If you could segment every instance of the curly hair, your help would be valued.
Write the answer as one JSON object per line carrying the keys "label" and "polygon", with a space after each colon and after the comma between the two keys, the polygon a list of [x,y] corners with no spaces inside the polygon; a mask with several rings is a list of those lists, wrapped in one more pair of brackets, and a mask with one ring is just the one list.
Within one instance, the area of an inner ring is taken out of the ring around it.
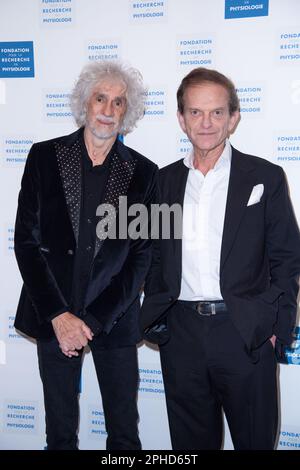
{"label": "curly hair", "polygon": [[127,107],[119,133],[125,135],[133,130],[138,120],[144,116],[145,108],[145,96],[146,90],[143,84],[142,75],[138,70],[119,62],[112,62],[108,61],[98,62],[95,61],[88,64],[83,68],[71,94],[70,100],[70,104],[73,115],[78,126],[82,127],[86,125],[87,104],[94,88],[98,83],[104,80],[111,79],[124,82],[126,86],[126,97]]}

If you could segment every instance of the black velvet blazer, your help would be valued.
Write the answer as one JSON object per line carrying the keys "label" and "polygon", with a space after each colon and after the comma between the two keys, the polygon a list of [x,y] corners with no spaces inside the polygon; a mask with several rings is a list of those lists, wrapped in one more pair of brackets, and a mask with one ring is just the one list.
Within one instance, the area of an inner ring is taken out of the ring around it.
{"label": "black velvet blazer", "polygon": [[[79,232],[81,189],[81,152],[79,143],[80,129],[70,135],[39,143],[33,145],[28,156],[21,185],[15,228],[15,254],[24,283],[19,302],[14,326],[25,334],[35,338],[49,338],[54,334],[50,320],[56,313],[68,310],[72,286],[73,267]],[[151,261],[151,242],[147,239],[128,239],[107,239],[101,242],[97,240],[85,303],[87,318],[96,318],[97,332],[106,335],[110,344],[123,345],[134,344],[141,339],[137,321],[140,309],[139,293]],[[111,191],[104,194],[104,202],[116,205],[119,196],[128,196],[127,204],[142,203],[148,206],[156,199],[158,169],[156,165],[135,151],[127,147],[118,141],[107,185],[112,187],[117,178],[121,189],[112,195]]]}

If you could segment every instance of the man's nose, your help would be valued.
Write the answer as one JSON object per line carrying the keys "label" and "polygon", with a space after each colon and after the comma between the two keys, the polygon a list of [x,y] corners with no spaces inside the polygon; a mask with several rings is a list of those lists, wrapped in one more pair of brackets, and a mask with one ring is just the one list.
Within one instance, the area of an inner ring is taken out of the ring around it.
{"label": "man's nose", "polygon": [[106,101],[106,102],[103,108],[103,114],[108,117],[112,117],[114,113],[113,112],[113,102],[111,101]]}
{"label": "man's nose", "polygon": [[209,128],[212,124],[211,116],[209,114],[205,115],[205,113],[202,120],[202,126],[206,128]]}

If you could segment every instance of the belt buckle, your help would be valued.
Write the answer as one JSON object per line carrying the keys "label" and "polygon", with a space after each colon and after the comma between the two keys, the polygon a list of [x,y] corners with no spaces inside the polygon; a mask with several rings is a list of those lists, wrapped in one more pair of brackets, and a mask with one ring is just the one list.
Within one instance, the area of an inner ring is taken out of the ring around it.
{"label": "belt buckle", "polygon": [[[196,308],[198,313],[203,316],[208,316],[215,315],[216,313],[216,308],[215,303],[205,302],[199,302]],[[211,312],[209,313],[204,313],[201,309],[201,307],[204,303],[204,305],[206,304],[210,306]]]}

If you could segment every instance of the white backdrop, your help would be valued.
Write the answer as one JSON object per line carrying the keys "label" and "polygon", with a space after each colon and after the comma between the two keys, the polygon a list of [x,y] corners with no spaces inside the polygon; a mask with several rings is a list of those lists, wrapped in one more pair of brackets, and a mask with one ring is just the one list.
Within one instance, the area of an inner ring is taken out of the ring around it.
{"label": "white backdrop", "polygon": [[[217,69],[231,77],[237,86],[242,108],[242,119],[231,142],[241,150],[258,155],[283,166],[288,178],[295,211],[300,220],[300,131],[299,127],[300,91],[300,0],[156,0],[0,0],[0,184],[1,198],[0,240],[1,260],[0,270],[1,302],[0,343],[0,449],[41,449],[45,446],[43,397],[38,373],[35,343],[19,336],[12,327],[21,283],[13,252],[13,230],[18,191],[27,153],[32,143],[72,132],[75,128],[68,104],[68,96],[83,65],[90,60],[120,58],[139,68],[149,89],[147,97],[148,112],[136,130],[125,138],[125,142],[162,166],[183,156],[190,145],[177,125],[175,92],[183,76],[193,68],[201,65]],[[139,356],[141,379],[139,395],[140,427],[141,440],[145,449],[170,449],[170,443],[158,351],[148,346],[140,345]],[[281,400],[281,428],[278,449],[300,449],[299,367],[300,359],[299,330],[296,331],[294,348],[288,352],[289,365],[280,366]],[[105,434],[101,401],[90,353],[86,353],[82,377],[80,443],[82,449],[105,449]],[[233,448],[226,428],[225,448]]]}

